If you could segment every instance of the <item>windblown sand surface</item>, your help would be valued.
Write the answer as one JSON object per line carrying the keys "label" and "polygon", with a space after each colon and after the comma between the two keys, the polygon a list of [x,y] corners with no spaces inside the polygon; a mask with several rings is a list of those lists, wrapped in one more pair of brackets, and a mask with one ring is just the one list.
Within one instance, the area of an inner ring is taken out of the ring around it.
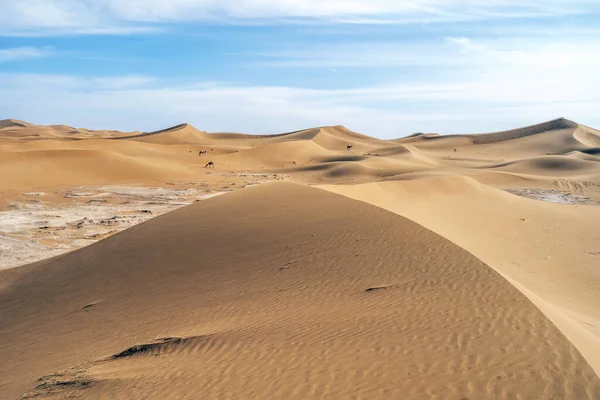
{"label": "windblown sand surface", "polygon": [[[443,136],[419,133],[399,140],[379,140],[338,127],[324,127],[278,135],[208,134],[185,124],[155,133],[91,131],[63,126],[42,127],[15,120],[0,121],[0,256],[6,270],[0,272],[0,392],[3,398],[105,398],[264,399],[268,398],[461,399],[591,399],[600,398],[600,225],[600,132],[561,118],[531,127],[491,134]],[[24,266],[14,266],[78,248],[72,252]]]}

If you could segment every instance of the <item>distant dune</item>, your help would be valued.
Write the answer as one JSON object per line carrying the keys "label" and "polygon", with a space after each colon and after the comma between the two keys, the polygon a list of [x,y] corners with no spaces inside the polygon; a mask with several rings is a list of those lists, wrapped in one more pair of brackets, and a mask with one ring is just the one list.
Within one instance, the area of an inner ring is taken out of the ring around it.
{"label": "distant dune", "polygon": [[188,124],[183,124],[162,130],[128,136],[123,136],[116,139],[134,140],[151,143],[164,144],[206,143],[210,138],[204,133],[199,131],[190,125]]}
{"label": "distant dune", "polygon": [[17,128],[15,127],[21,128],[25,128],[32,127],[33,125],[23,121],[11,119],[7,119],[3,120],[0,120],[0,129],[9,128]]}
{"label": "distant dune", "polygon": [[[93,233],[99,241],[66,254],[0,272],[0,397],[52,399],[75,398],[145,399],[186,398],[229,399],[253,398],[478,399],[600,399],[600,246],[600,131],[560,118],[552,121],[503,132],[468,135],[414,134],[402,139],[382,140],[354,132],[342,126],[325,126],[272,135],[205,132],[187,124],[147,133],[76,128],[64,125],[41,126],[17,120],[0,120],[0,257],[7,257],[10,245],[45,246],[49,231],[59,236],[61,227],[49,227],[54,207],[131,207],[132,197],[109,198],[106,188],[127,187],[126,193],[144,192],[150,188],[169,193],[188,190],[218,197],[178,204],[191,204],[122,231]],[[42,217],[28,228],[10,229],[33,211]],[[68,223],[70,232],[79,232],[89,218]],[[142,207],[159,204],[159,197],[139,200]],[[101,224],[116,224],[115,218],[103,217]],[[150,218],[152,210],[134,209]],[[35,230],[35,241],[25,237]]]}
{"label": "distant dune", "polygon": [[564,130],[572,132],[580,126],[572,121],[562,118],[561,118],[543,123],[522,128],[489,134],[481,134],[475,136],[474,144],[486,144],[506,141],[553,131],[560,131]]}

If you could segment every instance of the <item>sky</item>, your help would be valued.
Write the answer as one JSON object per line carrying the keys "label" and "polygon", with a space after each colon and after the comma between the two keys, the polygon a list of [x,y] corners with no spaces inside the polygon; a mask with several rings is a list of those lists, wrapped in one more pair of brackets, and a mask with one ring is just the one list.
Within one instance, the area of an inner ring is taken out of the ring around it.
{"label": "sky", "polygon": [[509,129],[563,117],[600,129],[600,0],[591,0],[251,0],[0,0],[0,119],[15,118],[38,124],[64,124],[85,128],[152,131],[187,122],[202,130],[215,132],[278,133],[325,125],[343,125],[353,130],[380,138],[396,138],[417,132],[454,133],[477,133]]}

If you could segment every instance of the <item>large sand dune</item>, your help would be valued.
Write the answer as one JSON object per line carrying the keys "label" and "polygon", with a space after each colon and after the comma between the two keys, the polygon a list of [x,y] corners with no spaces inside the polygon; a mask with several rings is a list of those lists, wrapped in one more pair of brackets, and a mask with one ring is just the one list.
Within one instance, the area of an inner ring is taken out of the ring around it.
{"label": "large sand dune", "polygon": [[593,398],[600,395],[600,382],[575,349],[541,312],[508,282],[468,252],[415,223],[377,208],[316,189],[285,183],[243,190],[173,212],[76,252],[6,273],[9,286],[0,293],[2,354],[14,362],[2,364],[2,392],[15,396],[32,389],[42,397],[61,398],[68,393],[119,398],[281,398],[285,397],[446,398],[522,397]]}
{"label": "large sand dune", "polygon": [[[523,128],[490,134],[460,135],[417,134],[397,140],[380,140],[337,125],[272,135],[204,132],[186,124],[153,132],[95,131],[63,125],[41,126],[18,120],[0,120],[0,256],[9,267],[85,246],[67,254],[0,272],[0,397],[10,399],[25,395],[40,398],[295,398],[600,399],[600,316],[597,307],[600,297],[600,132],[563,118]],[[120,232],[126,227],[193,201],[232,191],[176,210]]]}

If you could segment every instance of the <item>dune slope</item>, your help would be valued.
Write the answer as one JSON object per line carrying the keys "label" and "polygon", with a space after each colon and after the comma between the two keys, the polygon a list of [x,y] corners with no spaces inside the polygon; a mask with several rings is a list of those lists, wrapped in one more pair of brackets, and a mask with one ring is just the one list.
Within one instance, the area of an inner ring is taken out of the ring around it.
{"label": "dune slope", "polygon": [[318,189],[287,183],[271,183],[210,199],[157,218],[78,251],[24,267],[0,272],[0,392],[12,399],[28,392],[45,399],[79,395],[88,398],[363,398],[376,399],[469,398],[599,398],[600,381],[575,348],[531,302],[493,270],[460,247],[409,220],[374,206]]}
{"label": "dune slope", "polygon": [[410,181],[374,183],[350,186],[325,186],[328,190],[376,205],[406,217],[445,237],[470,252],[508,278],[523,291],[543,310],[580,350],[596,371],[600,372],[600,314],[597,305],[600,301],[600,274],[597,249],[600,242],[600,217],[597,207],[549,203],[515,196],[464,177],[446,177]]}

